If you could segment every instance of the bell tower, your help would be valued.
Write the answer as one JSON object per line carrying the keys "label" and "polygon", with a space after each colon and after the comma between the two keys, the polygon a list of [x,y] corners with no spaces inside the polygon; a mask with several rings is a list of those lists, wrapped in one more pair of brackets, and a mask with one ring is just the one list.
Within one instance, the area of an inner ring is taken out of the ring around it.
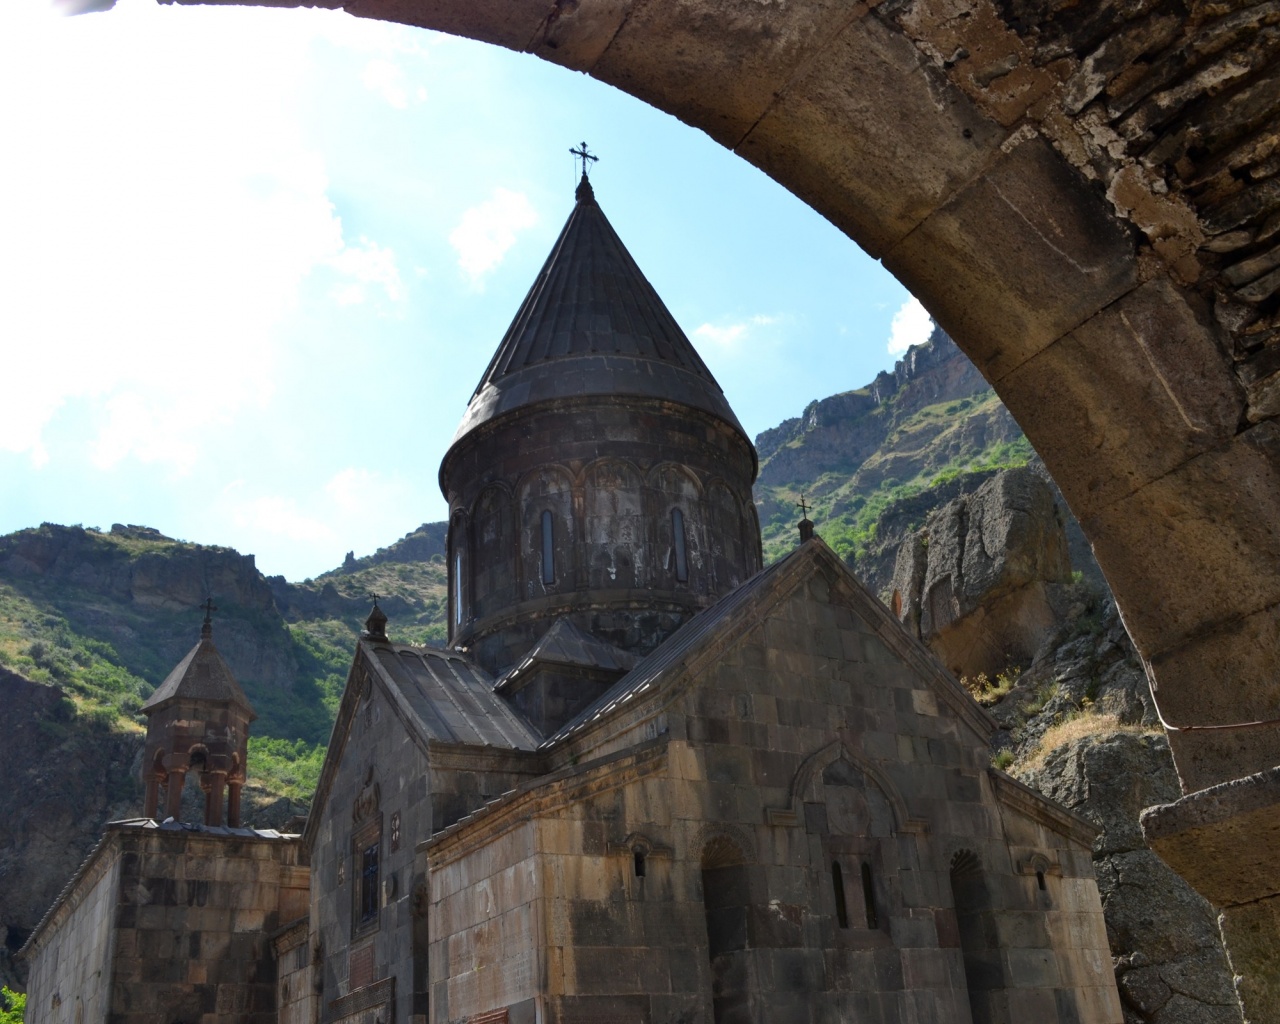
{"label": "bell tower", "polygon": [[449,503],[449,637],[495,675],[521,662],[557,622],[631,655],[653,650],[682,624],[762,568],[760,537],[751,489],[757,470],[756,452],[711,373],[622,243],[597,202],[585,161],[573,211],[472,397],[440,470],[441,487]]}
{"label": "bell tower", "polygon": [[[188,773],[195,772],[205,796],[204,825],[239,827],[241,823],[241,791],[244,784],[249,725],[257,717],[234,676],[212,641],[212,615],[216,609],[210,600],[206,602],[200,640],[166,678],[140,710],[149,717],[144,755],[145,817],[154,819],[166,817],[180,819],[183,787]],[[165,789],[165,813],[159,813],[161,788]]]}

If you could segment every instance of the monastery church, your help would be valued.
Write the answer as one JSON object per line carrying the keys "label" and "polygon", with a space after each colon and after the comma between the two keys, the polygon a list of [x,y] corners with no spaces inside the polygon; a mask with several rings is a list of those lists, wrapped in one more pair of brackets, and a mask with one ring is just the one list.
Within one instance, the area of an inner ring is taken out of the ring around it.
{"label": "monastery church", "polygon": [[[991,719],[803,521],[796,550],[765,569],[752,493],[757,454],[714,379],[610,226],[584,172],[570,217],[472,397],[439,472],[450,510],[448,649],[400,644],[376,603],[357,645],[311,813],[300,836],[243,827],[238,808],[252,708],[213,643],[212,627],[149,700],[144,817],[113,824],[28,941],[30,1024],[462,1024],[1052,1024],[1122,1024],[1091,854],[1094,827],[990,765]],[[203,823],[180,822],[185,773],[196,773],[207,796]]]}

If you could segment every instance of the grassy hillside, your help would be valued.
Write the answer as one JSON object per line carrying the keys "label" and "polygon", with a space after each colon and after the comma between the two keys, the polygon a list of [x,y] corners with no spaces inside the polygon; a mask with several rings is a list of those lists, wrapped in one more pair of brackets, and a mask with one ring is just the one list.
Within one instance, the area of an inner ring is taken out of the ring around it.
{"label": "grassy hillside", "polygon": [[379,553],[382,558],[351,571],[339,570],[297,586],[263,579],[249,559],[233,551],[181,542],[142,528],[128,527],[107,531],[48,525],[0,538],[0,664],[34,681],[58,686],[66,693],[69,729],[76,720],[140,737],[146,729],[139,707],[198,639],[200,594],[216,596],[215,641],[237,675],[258,715],[250,742],[251,801],[260,807],[283,799],[305,806],[315,785],[360,626],[375,592],[392,618],[393,637],[410,642],[441,642],[444,638],[445,571],[442,560],[406,564],[394,562],[395,546]]}

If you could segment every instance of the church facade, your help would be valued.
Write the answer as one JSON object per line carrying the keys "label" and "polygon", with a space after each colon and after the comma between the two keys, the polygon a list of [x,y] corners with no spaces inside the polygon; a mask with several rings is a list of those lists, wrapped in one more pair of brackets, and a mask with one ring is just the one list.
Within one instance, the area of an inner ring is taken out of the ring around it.
{"label": "church facade", "polygon": [[584,174],[570,218],[472,398],[439,473],[450,508],[448,649],[398,644],[376,605],[357,648],[301,845],[310,868],[309,907],[293,921],[274,919],[276,1019],[289,1024],[639,1024],[863,1021],[876,1022],[1121,1024],[1122,1019],[1091,860],[1092,826],[989,765],[993,721],[808,527],[793,554],[765,569],[752,494],[756,453],[715,381],[608,223]]}
{"label": "church facade", "polygon": [[755,452],[711,375],[612,230],[584,177],[573,213],[478,387],[439,472],[450,507],[450,650],[396,645],[373,618],[357,653],[306,835],[313,868],[311,931],[321,1021],[621,1023],[762,1021],[1118,1022],[1122,1019],[1091,862],[1092,827],[990,766],[991,720],[817,537],[765,570],[752,494]]}

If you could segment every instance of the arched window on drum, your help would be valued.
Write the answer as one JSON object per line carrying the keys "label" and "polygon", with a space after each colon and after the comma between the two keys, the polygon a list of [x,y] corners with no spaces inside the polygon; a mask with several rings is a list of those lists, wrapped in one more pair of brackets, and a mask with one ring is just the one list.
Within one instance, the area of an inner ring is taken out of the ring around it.
{"label": "arched window on drum", "polygon": [[707,593],[707,575],[703,547],[703,497],[697,481],[681,467],[666,464],[650,475],[650,484],[655,534],[656,563],[659,583],[676,588],[701,593]]}
{"label": "arched window on drum", "polygon": [[449,580],[449,622],[451,639],[471,618],[470,542],[468,521],[464,512],[458,511],[451,517],[448,540],[449,552],[448,576]]}
{"label": "arched window on drum", "polygon": [[573,588],[573,549],[576,533],[573,515],[572,481],[566,472],[555,468],[547,468],[537,472],[523,482],[517,495],[520,521],[519,545],[522,587],[521,600],[548,593]]}

